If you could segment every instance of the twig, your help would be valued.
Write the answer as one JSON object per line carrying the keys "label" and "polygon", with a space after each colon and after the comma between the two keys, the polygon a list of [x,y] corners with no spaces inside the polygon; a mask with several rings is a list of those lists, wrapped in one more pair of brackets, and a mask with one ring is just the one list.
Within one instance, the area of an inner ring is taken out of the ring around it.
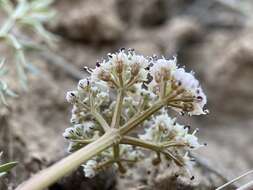
{"label": "twig", "polygon": [[253,170],[251,170],[243,174],[238,177],[236,177],[236,178],[232,180],[217,188],[216,190],[220,190],[224,188],[225,187],[226,187],[231,184],[235,182],[236,181],[237,181],[242,178],[252,173],[253,173]]}
{"label": "twig", "polygon": [[65,59],[58,55],[54,53],[48,51],[44,51],[39,53],[43,59],[44,59],[48,62],[47,63],[53,64],[64,70],[69,76],[76,80],[79,80],[86,77],[87,74],[84,72],[79,71],[78,69],[71,64],[66,61]]}

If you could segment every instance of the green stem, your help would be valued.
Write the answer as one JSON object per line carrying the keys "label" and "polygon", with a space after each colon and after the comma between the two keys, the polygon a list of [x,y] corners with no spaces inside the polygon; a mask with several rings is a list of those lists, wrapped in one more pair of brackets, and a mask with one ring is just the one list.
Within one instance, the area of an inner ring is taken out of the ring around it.
{"label": "green stem", "polygon": [[41,190],[46,188],[57,181],[58,180],[65,175],[73,171],[82,164],[94,156],[98,154],[109,147],[113,145],[114,141],[119,137],[119,134],[117,130],[111,130],[107,132],[102,136],[102,137],[90,144],[84,147],[65,158],[48,168],[35,175],[27,181],[16,188],[16,190]]}
{"label": "green stem", "polygon": [[[119,126],[121,116],[123,100],[124,98],[124,89],[119,89],[119,91],[117,95],[116,105],[115,107],[113,116],[111,126],[113,128],[118,128]],[[119,144],[115,144],[113,147],[113,151],[114,157],[115,160],[119,160],[120,155],[120,149]],[[119,171],[123,173],[125,172],[125,170],[123,166],[120,161],[118,161],[116,162],[119,168]],[[123,81],[121,81],[121,85],[123,85]],[[122,79],[121,77],[118,78]]]}
{"label": "green stem", "polygon": [[138,76],[136,76],[132,78],[131,79],[128,83],[126,87],[126,88],[130,88],[133,84],[135,84],[138,78]]}
{"label": "green stem", "polygon": [[3,35],[5,35],[9,33],[14,26],[16,21],[15,19],[11,18],[9,18],[4,24],[1,28],[0,31],[0,36]]}
{"label": "green stem", "polygon": [[106,121],[101,115],[100,113],[99,113],[95,110],[91,110],[91,113],[99,123],[101,125],[105,132],[109,130],[110,128],[110,127]]}
{"label": "green stem", "polygon": [[123,101],[124,97],[124,91],[123,89],[119,89],[118,95],[117,96],[116,105],[115,107],[113,116],[111,126],[113,128],[118,128],[119,126],[121,116],[122,108]]}
{"label": "green stem", "polygon": [[86,140],[78,139],[70,139],[71,142],[75,142],[84,144],[88,144],[93,142],[99,138],[96,138],[92,139],[94,138],[88,140],[84,139]]}
{"label": "green stem", "polygon": [[121,173],[125,173],[126,171],[126,169],[125,169],[120,161],[120,149],[119,144],[117,144],[113,146],[113,149],[114,159],[117,164],[119,168],[119,170]]}
{"label": "green stem", "polygon": [[164,98],[166,94],[166,90],[167,82],[162,79],[162,81],[160,83],[160,91],[159,98],[162,99]]}
{"label": "green stem", "polygon": [[183,165],[182,161],[175,156],[170,151],[165,149],[160,145],[155,144],[151,142],[144,141],[140,139],[133,137],[125,136],[121,141],[121,143],[126,144],[132,145],[134,146],[138,146],[143,148],[150,149],[156,152],[160,152],[162,153],[169,158],[175,161],[175,163],[179,165],[179,166],[183,166]]}
{"label": "green stem", "polygon": [[173,153],[172,153],[168,150],[162,150],[161,153],[162,153],[170,159],[174,160],[175,163],[180,166],[183,166],[184,164],[180,159],[173,155]]}
{"label": "green stem", "polygon": [[168,105],[169,103],[174,101],[173,99],[178,96],[178,95],[182,93],[182,90],[178,90],[170,95],[163,98],[162,100],[158,100],[153,106],[144,111],[138,115],[137,115],[132,118],[125,124],[120,128],[120,132],[122,136],[123,136],[140,124],[152,115],[163,107]]}
{"label": "green stem", "polygon": [[165,102],[163,101],[159,101],[151,107],[146,110],[138,115],[133,117],[133,118],[129,120],[126,124],[124,124],[120,130],[120,131],[122,135],[126,134],[138,125],[144,121],[153,114],[162,108],[165,104]]}
{"label": "green stem", "polygon": [[100,170],[104,169],[108,167],[116,161],[113,160],[108,160],[104,162],[103,163],[98,165],[96,168],[96,170]]}
{"label": "green stem", "polygon": [[125,136],[121,141],[122,144],[127,144],[135,146],[138,146],[143,148],[150,149],[154,151],[158,151],[162,148],[158,146],[160,145],[157,145],[151,142],[146,141],[133,137],[129,136]]}
{"label": "green stem", "polygon": [[86,109],[85,112],[86,110],[90,111],[90,112],[95,118],[97,120],[104,130],[105,131],[109,130],[109,128],[110,128],[108,124],[105,120],[98,111],[94,108],[92,106],[91,95],[90,97],[90,101],[91,107],[90,107],[84,103],[80,101],[78,102]]}
{"label": "green stem", "polygon": [[184,143],[174,142],[165,142],[167,143],[163,143],[162,146],[167,148],[170,147],[175,147],[186,146],[188,145]]}

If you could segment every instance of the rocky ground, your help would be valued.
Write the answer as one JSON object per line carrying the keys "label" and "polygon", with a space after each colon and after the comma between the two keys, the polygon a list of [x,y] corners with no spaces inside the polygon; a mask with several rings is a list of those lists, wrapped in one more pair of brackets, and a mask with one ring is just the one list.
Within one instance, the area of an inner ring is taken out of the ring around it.
{"label": "rocky ground", "polygon": [[[155,168],[149,164],[149,160],[144,161],[136,168],[131,169],[126,177],[115,175],[113,171],[106,171],[94,179],[90,180],[85,179],[80,170],[51,186],[50,190],[113,189],[143,189],[212,189],[237,176],[253,168],[253,151],[251,147],[253,143],[253,104],[252,100],[253,94],[252,82],[253,78],[253,27],[250,19],[238,9],[216,1],[186,0],[93,0],[81,0],[67,1],[59,0],[54,5],[59,17],[48,28],[61,37],[56,48],[47,52],[31,54],[31,58],[41,71],[38,76],[30,76],[29,92],[19,92],[20,98],[11,101],[11,109],[4,109],[0,111],[0,149],[6,153],[5,159],[18,160],[19,164],[6,180],[1,181],[0,189],[7,189],[7,182],[10,190],[40,169],[44,168],[65,156],[67,145],[62,136],[64,129],[69,126],[70,107],[65,100],[65,92],[75,87],[77,80],[86,74],[79,71],[85,66],[93,66],[96,60],[121,47],[133,48],[137,51],[146,55],[158,54],[168,57],[177,54],[179,63],[195,71],[208,95],[208,107],[211,115],[195,118],[181,118],[183,122],[190,122],[193,127],[199,127],[201,140],[207,142],[208,146],[197,152],[199,160],[195,173],[195,179],[191,181],[187,178],[175,177],[176,169],[165,164]],[[11,86],[17,86],[17,82],[13,81]],[[240,181],[244,184],[250,177]]]}

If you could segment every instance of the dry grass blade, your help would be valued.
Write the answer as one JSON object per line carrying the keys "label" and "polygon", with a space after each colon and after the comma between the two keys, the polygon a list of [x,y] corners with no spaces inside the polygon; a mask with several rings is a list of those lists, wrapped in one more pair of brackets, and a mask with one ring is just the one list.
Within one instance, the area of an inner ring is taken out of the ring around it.
{"label": "dry grass blade", "polygon": [[253,170],[251,170],[239,176],[232,180],[217,188],[216,190],[220,190],[226,187],[235,182],[248,175],[252,173],[253,173]]}

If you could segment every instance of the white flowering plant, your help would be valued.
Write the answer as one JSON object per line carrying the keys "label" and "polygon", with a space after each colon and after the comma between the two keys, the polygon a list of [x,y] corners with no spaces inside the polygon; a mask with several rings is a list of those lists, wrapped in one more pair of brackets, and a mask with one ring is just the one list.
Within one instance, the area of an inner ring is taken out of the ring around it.
{"label": "white flowering plant", "polygon": [[[36,175],[18,188],[22,190],[33,189],[43,189],[79,166],[82,165],[86,177],[94,177],[96,173],[108,167],[112,166],[118,169],[120,173],[125,173],[128,166],[142,160],[147,153],[146,150],[151,150],[154,154],[153,164],[159,164],[163,157],[179,166],[187,173],[190,174],[193,160],[188,156],[190,152],[203,146],[198,140],[196,134],[197,130],[191,131],[189,126],[177,123],[175,118],[171,118],[168,113],[169,108],[181,114],[196,115],[206,114],[209,112],[204,108],[207,102],[207,99],[198,81],[195,77],[193,72],[188,72],[183,68],[178,66],[176,56],[172,59],[159,58],[154,56],[148,58],[138,54],[133,50],[127,50],[121,49],[120,51],[112,54],[108,54],[108,58],[98,61],[94,69],[84,68],[91,74],[87,78],[80,80],[76,90],[67,92],[66,98],[69,103],[73,105],[72,114],[70,121],[72,126],[66,129],[63,135],[69,142],[69,152],[73,152],[68,157],[56,164]],[[133,135],[133,129],[137,135]]]}
{"label": "white flowering plant", "polygon": [[7,71],[4,67],[4,60],[2,60],[1,62],[0,60],[0,105],[4,105],[7,106],[8,104],[6,98],[6,96],[16,97],[17,96],[14,92],[9,89],[7,84],[1,77],[3,77],[7,72]]}
{"label": "white flowering plant", "polygon": [[50,45],[52,45],[56,38],[55,36],[45,29],[43,25],[52,19],[55,14],[55,12],[49,8],[53,1],[51,0],[19,0],[15,3],[9,0],[0,0],[0,11],[6,14],[6,18],[4,18],[0,28],[0,42],[12,52],[13,52],[15,59],[15,63],[18,77],[19,77],[20,84],[23,89],[27,89],[27,71],[35,72],[36,68],[28,61],[25,54],[27,49],[38,49],[37,44],[33,43],[34,39],[31,41],[31,33],[26,30],[30,29],[36,33],[38,38],[40,38]]}

